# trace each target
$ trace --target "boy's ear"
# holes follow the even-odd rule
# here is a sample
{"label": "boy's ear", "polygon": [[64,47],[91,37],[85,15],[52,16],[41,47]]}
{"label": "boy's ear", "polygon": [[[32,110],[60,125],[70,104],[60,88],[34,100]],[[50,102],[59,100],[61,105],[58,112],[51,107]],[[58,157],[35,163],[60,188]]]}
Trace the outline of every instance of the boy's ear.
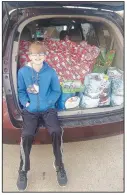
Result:
{"label": "boy's ear", "polygon": [[31,57],[29,51],[27,55],[29,60],[31,61]]}
{"label": "boy's ear", "polygon": [[27,56],[30,57],[30,53],[28,52],[26,52]]}
{"label": "boy's ear", "polygon": [[[32,44],[32,42],[29,42],[29,47],[28,45],[29,49]],[[28,56],[30,52],[28,48]]]}

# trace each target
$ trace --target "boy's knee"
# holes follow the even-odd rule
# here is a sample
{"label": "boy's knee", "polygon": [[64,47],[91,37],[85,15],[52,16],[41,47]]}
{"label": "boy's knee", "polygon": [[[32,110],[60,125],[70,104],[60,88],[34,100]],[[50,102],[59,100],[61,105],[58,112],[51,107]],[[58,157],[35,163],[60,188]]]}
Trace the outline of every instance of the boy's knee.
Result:
{"label": "boy's knee", "polygon": [[31,128],[33,127],[29,128],[31,127],[27,128],[23,128],[21,132],[21,136],[24,136],[22,137],[27,136],[35,136],[36,133],[38,129],[34,128],[36,127]]}
{"label": "boy's knee", "polygon": [[59,128],[56,128],[52,130],[51,134],[55,134],[59,136],[61,136],[62,132],[62,130],[59,126]]}
{"label": "boy's knee", "polygon": [[26,138],[24,137],[30,138],[34,137],[35,134],[31,132],[22,132],[21,136],[23,137],[21,138]]}

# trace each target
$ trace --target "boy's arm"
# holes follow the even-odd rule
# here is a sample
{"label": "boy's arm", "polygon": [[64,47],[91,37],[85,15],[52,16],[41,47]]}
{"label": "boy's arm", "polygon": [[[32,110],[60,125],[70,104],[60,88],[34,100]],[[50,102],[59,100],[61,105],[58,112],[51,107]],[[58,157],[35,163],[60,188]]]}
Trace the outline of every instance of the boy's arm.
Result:
{"label": "boy's arm", "polygon": [[48,98],[48,104],[52,105],[53,104],[54,105],[58,99],[61,93],[60,83],[59,82],[58,77],[55,71],[53,71],[53,73],[51,83],[51,92]]}
{"label": "boy's arm", "polygon": [[25,107],[29,106],[28,105],[27,103],[29,102],[28,94],[27,93],[26,88],[22,74],[19,69],[18,76],[18,95],[20,103]]}

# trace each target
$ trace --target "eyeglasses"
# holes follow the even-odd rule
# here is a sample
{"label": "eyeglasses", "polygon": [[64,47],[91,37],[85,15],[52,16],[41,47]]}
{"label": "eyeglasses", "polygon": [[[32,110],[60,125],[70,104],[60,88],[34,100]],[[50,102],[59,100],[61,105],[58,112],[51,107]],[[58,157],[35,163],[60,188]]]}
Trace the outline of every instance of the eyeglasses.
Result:
{"label": "eyeglasses", "polygon": [[36,57],[38,54],[40,57],[45,56],[45,53],[29,53],[29,55],[33,56],[31,57]]}

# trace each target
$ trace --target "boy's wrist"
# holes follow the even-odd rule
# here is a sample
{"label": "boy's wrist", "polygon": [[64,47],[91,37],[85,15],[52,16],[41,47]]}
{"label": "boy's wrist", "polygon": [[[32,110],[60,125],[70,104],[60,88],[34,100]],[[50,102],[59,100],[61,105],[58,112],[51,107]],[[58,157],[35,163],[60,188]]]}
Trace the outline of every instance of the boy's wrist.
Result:
{"label": "boy's wrist", "polygon": [[26,104],[26,107],[28,107],[30,103],[28,101]]}

